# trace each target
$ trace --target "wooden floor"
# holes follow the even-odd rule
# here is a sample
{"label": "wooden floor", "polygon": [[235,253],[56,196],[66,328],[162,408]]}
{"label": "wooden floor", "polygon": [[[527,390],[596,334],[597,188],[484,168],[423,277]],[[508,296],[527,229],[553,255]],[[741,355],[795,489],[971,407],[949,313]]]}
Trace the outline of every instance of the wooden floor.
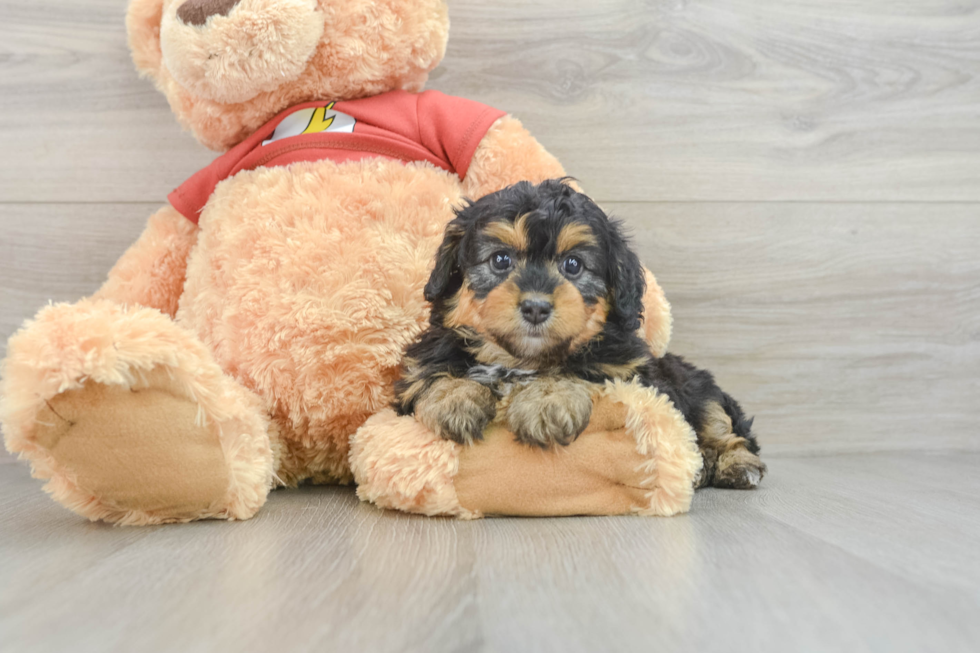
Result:
{"label": "wooden floor", "polygon": [[[709,368],[752,414],[772,472],[757,493],[702,491],[690,515],[674,519],[495,520],[463,524],[383,513],[357,503],[349,489],[323,488],[277,493],[257,519],[243,524],[207,523],[156,529],[116,529],[82,522],[44,497],[23,467],[0,454],[0,650],[417,650],[980,651],[980,69],[980,0],[500,0],[453,0],[451,47],[428,87],[490,103],[516,115],[603,206],[627,221],[642,259],[656,273],[675,309],[674,350]],[[94,290],[170,190],[215,157],[178,128],[164,98],[136,74],[126,52],[122,0],[0,0],[0,342],[48,301],[71,301]]]}
{"label": "wooden floor", "polygon": [[912,651],[975,652],[980,641],[980,452],[937,454],[892,453],[770,459],[771,474],[758,492],[699,491],[690,515],[666,519],[636,518],[496,519],[466,523],[383,512],[357,501],[351,489],[324,487],[276,492],[259,516],[246,523],[209,522],[153,528],[117,528],[85,522],[49,502],[19,465],[0,465],[0,628],[4,651],[350,651],[439,653],[445,651],[719,651]]}

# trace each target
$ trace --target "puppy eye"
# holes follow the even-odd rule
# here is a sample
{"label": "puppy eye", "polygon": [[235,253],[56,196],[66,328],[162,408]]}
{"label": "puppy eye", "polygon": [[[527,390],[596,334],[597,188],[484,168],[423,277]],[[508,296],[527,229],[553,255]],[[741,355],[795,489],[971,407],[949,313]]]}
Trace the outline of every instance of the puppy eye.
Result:
{"label": "puppy eye", "polygon": [[509,254],[502,251],[501,252],[497,252],[491,255],[490,260],[491,267],[496,271],[501,272],[509,270],[512,266],[512,260]]}
{"label": "puppy eye", "polygon": [[576,257],[570,256],[563,261],[562,268],[566,275],[572,277],[578,276],[581,272],[583,268],[581,261]]}

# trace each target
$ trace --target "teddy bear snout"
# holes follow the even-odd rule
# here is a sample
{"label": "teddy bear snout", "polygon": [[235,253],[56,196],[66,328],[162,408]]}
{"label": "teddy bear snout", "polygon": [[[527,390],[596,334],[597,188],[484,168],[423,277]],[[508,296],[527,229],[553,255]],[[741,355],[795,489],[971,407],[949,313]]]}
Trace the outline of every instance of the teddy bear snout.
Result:
{"label": "teddy bear snout", "polygon": [[198,26],[204,25],[209,17],[216,15],[226,16],[241,0],[187,0],[177,9],[177,16],[184,24]]}
{"label": "teddy bear snout", "polygon": [[162,17],[160,39],[164,65],[178,84],[198,98],[223,104],[243,103],[261,93],[271,91],[298,78],[315,52],[324,30],[324,16],[316,0],[185,0],[182,4],[177,0]]}

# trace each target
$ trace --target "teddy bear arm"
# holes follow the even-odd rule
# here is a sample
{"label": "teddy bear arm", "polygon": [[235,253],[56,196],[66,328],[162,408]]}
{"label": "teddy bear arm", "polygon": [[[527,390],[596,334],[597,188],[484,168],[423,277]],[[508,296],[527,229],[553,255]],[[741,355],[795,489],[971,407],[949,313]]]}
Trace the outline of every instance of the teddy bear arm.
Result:
{"label": "teddy bear arm", "polygon": [[157,309],[172,317],[176,314],[179,297],[182,293],[188,257],[197,237],[197,227],[171,207],[167,206],[161,209],[151,217],[139,239],[127,250],[110,271],[107,279],[99,290],[94,294],[93,299],[107,299],[123,305],[137,305]]}
{"label": "teddy bear arm", "polygon": [[650,346],[651,350],[655,356],[662,357],[667,351],[672,331],[672,320],[671,307],[661,287],[654,276],[648,269],[644,268],[646,280],[646,291],[644,295],[644,317],[639,334]]}
{"label": "teddy bear arm", "polygon": [[463,446],[439,437],[412,416],[397,416],[393,410],[384,410],[369,418],[351,439],[350,460],[360,498],[382,507],[430,515],[450,515],[466,519],[489,515],[518,515],[525,516],[622,514],[631,513],[666,516],[688,511],[702,463],[694,432],[667,397],[638,384],[616,381],[596,388],[595,402],[588,428],[570,445],[545,449],[520,444],[501,424],[488,427],[480,443]]}
{"label": "teddy bear arm", "polygon": [[517,119],[508,115],[497,120],[486,133],[474,154],[463,182],[463,194],[470,199],[475,200],[515,183],[526,180],[534,183],[565,176],[564,169],[557,159],[542,146]]}

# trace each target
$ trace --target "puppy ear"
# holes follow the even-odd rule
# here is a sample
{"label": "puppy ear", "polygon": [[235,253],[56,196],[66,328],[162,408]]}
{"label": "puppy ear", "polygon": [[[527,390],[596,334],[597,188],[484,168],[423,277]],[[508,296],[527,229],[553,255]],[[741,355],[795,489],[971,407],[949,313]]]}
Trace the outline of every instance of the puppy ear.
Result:
{"label": "puppy ear", "polygon": [[612,314],[629,332],[640,328],[643,314],[643,299],[646,288],[645,274],[637,256],[630,250],[627,242],[623,236],[618,223],[610,221],[610,267],[612,307]]}
{"label": "puppy ear", "polygon": [[463,236],[466,232],[463,215],[458,215],[446,228],[444,239],[437,252],[435,266],[424,289],[424,297],[426,301],[432,302],[445,297],[458,290],[462,283],[462,272],[459,267],[459,253]]}

